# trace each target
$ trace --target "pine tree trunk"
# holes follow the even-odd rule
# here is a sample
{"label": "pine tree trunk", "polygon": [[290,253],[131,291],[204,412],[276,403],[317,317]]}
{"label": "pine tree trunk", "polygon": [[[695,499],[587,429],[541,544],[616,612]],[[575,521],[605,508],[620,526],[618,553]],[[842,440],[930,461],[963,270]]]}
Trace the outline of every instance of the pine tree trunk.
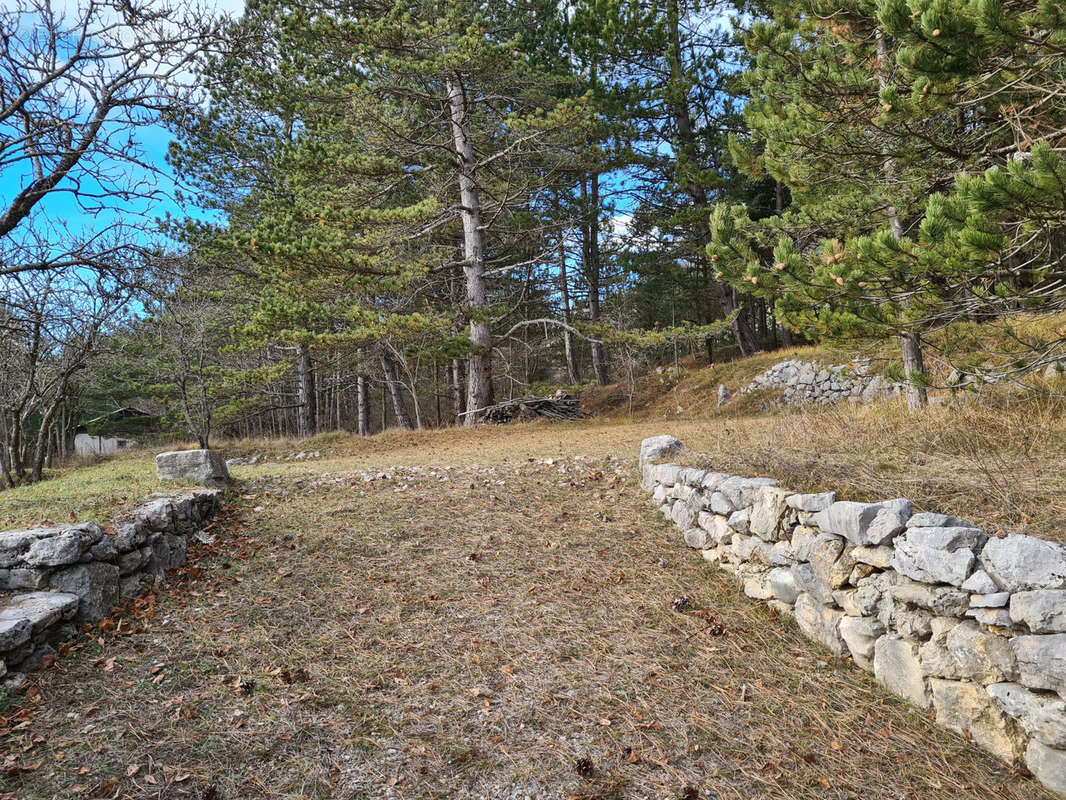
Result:
{"label": "pine tree trunk", "polygon": [[[928,405],[927,391],[922,383],[924,368],[920,334],[912,330],[905,330],[901,335],[901,348],[904,374],[907,382],[907,408],[910,413],[917,413]],[[888,86],[889,53],[885,35],[882,31],[877,31],[878,74],[879,86],[882,91]],[[898,210],[895,206],[889,206],[887,211],[892,234],[897,240],[903,238],[903,229]],[[894,158],[886,155],[883,164],[883,171],[886,186],[891,188],[896,179],[896,164]],[[905,316],[907,303],[903,302],[903,315]]]}
{"label": "pine tree trunk", "polygon": [[473,350],[469,358],[467,404],[469,413],[464,417],[464,424],[472,425],[480,420],[482,410],[494,404],[492,376],[492,336],[487,314],[487,296],[484,266],[481,203],[475,176],[476,163],[463,89],[455,79],[448,79],[447,89],[454,143],[459,169],[459,181],[462,223],[464,236],[464,268],[467,308],[470,315],[470,339]]}
{"label": "pine tree trunk", "polygon": [[[675,96],[667,103],[676,128],[678,149],[684,152],[692,164],[697,164],[697,143],[686,91],[680,32],[680,15],[678,0],[670,0],[667,10],[667,22],[670,36],[668,58],[672,91]],[[697,209],[702,209],[707,212],[702,215],[703,223],[695,234],[700,258],[710,241],[709,225],[706,221],[709,215],[710,203],[705,186],[688,176],[678,175],[679,181]],[[757,343],[749,322],[739,313],[730,326],[742,357],[753,355],[757,350]],[[733,292],[728,286],[714,280],[712,288],[724,317],[730,316],[738,306]]]}
{"label": "pine tree trunk", "polygon": [[380,360],[383,374],[391,400],[394,413],[398,426],[409,430],[414,427],[404,405],[402,395],[400,391],[400,383],[397,373],[395,363],[386,355],[382,354]]}
{"label": "pine tree trunk", "polygon": [[783,348],[794,348],[794,340],[792,330],[786,325],[779,321],[781,341]]}
{"label": "pine tree trunk", "polygon": [[356,378],[356,390],[357,396],[356,400],[357,410],[357,432],[359,436],[367,436],[369,432],[369,415],[368,402],[367,381],[366,376],[360,373]]}
{"label": "pine tree trunk", "polygon": [[[558,247],[559,282],[561,309],[563,321],[567,326],[572,325],[572,320],[566,262],[566,253],[565,240],[560,230]],[[580,375],[574,345],[573,333],[568,329],[564,328],[563,335],[564,346],[569,382],[573,385],[580,383]]]}
{"label": "pine tree trunk", "polygon": [[[582,181],[581,192],[586,212],[582,227],[582,237],[583,269],[586,279],[588,294],[589,321],[595,326],[600,320],[600,254],[598,230],[599,214],[599,175],[594,173],[589,176],[588,182]],[[591,343],[591,351],[593,369],[598,385],[607,385],[608,379],[605,354],[602,344],[597,341]]]}
{"label": "pine tree trunk", "polygon": [[464,361],[460,359],[453,359],[450,370],[450,386],[456,426],[464,424],[466,405],[466,396],[463,388],[466,381],[464,371]]}
{"label": "pine tree trunk", "polygon": [[316,403],[315,379],[313,363],[308,345],[302,342],[297,348],[297,366],[299,383],[298,402],[298,437],[304,438],[314,435],[316,431],[317,412]]}

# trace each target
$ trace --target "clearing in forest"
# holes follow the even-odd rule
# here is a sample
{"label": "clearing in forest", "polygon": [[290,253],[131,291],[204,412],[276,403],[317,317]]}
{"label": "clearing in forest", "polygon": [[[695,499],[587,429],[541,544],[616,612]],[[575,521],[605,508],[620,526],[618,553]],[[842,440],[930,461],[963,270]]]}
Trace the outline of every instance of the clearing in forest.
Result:
{"label": "clearing in forest", "polygon": [[[395,450],[307,463],[236,468],[243,485],[185,570],[151,602],[75,646],[3,708],[1,798],[44,798],[613,798],[1046,798],[1040,787],[884,692],[869,676],[803,638],[790,622],[738,594],[730,576],[712,571],[658,515],[637,485],[634,454],[640,438],[667,426],[527,426],[495,432],[410,435]],[[684,613],[671,608],[681,594],[693,602]]]}

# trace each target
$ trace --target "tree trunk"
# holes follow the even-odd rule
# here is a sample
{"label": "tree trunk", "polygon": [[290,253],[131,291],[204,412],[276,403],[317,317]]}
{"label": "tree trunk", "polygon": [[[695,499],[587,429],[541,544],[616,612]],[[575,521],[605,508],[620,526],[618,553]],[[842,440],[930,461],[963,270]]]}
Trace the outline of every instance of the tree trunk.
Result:
{"label": "tree trunk", "polygon": [[314,368],[308,344],[302,343],[297,346],[297,367],[299,384],[298,403],[297,431],[300,438],[305,438],[316,434],[317,412]]}
{"label": "tree trunk", "polygon": [[[561,311],[564,324],[568,326],[572,325],[572,316],[570,303],[566,261],[566,248],[562,230],[560,230],[558,246],[559,282]],[[564,348],[569,382],[573,385],[580,383],[580,374],[575,351],[573,334],[568,328],[564,328],[563,333]]]}
{"label": "tree trunk", "polygon": [[[589,319],[594,326],[600,322],[600,285],[601,279],[598,229],[599,215],[599,175],[594,173],[581,183],[581,191],[585,213],[582,228],[582,240],[583,264],[588,294]],[[604,349],[600,341],[593,341],[591,345],[592,362],[594,374],[599,385],[607,385],[608,379]]]}
{"label": "tree trunk", "polygon": [[[690,164],[698,164],[697,143],[690,112],[683,65],[678,0],[670,0],[667,10],[667,22],[670,36],[668,57],[673,98],[667,103],[677,131],[678,149]],[[679,174],[678,179],[696,208],[709,212],[702,215],[704,221],[695,233],[698,250],[698,257],[702,258],[710,241],[709,225],[706,220],[709,216],[710,203],[705,187],[691,177]],[[752,356],[757,350],[757,343],[749,322],[739,313],[730,326],[742,356]],[[727,286],[716,280],[712,288],[723,315],[727,317],[733,313],[737,306],[733,291]]]}
{"label": "tree trunk", "polygon": [[[901,335],[901,348],[904,374],[907,382],[907,408],[910,413],[917,413],[927,406],[928,402],[927,390],[922,382],[924,378],[924,366],[920,334],[912,330],[905,330]],[[884,32],[878,31],[876,37],[877,46],[879,87],[883,91],[888,85],[887,73],[889,61],[888,48]],[[890,205],[887,210],[891,231],[896,240],[903,238],[903,229],[898,210],[894,205]],[[890,189],[896,178],[896,163],[892,156],[886,155],[883,164],[883,172],[886,186]],[[905,317],[907,301],[903,302],[903,314]]]}
{"label": "tree trunk", "polygon": [[[41,420],[36,443],[30,480],[34,483],[39,482],[42,478],[48,438],[51,434],[51,427],[54,416],[62,400],[57,398],[49,407]],[[60,386],[56,391],[60,398],[65,390],[65,386]]]}
{"label": "tree trunk", "polygon": [[367,382],[366,376],[360,373],[356,378],[356,387],[357,397],[356,401],[357,409],[357,432],[359,436],[367,436],[369,432],[369,420],[368,405]]}
{"label": "tree trunk", "polygon": [[785,348],[793,348],[794,344],[793,333],[789,327],[779,321],[780,333],[782,346]]}
{"label": "tree trunk", "polygon": [[469,360],[467,402],[469,413],[464,418],[464,424],[472,425],[480,420],[481,410],[493,405],[492,360],[492,336],[488,318],[487,297],[484,264],[481,205],[475,177],[476,159],[471,138],[464,91],[455,79],[451,78],[446,82],[455,150],[459,169],[459,183],[464,243],[464,268],[467,308],[470,318],[470,338],[472,350]]}
{"label": "tree trunk", "polygon": [[464,425],[466,406],[466,396],[464,390],[465,379],[464,361],[460,359],[453,359],[450,371],[450,386],[455,417],[455,425]]}
{"label": "tree trunk", "polygon": [[388,389],[397,423],[402,428],[410,429],[414,427],[403,403],[403,399],[400,390],[400,383],[397,373],[395,363],[386,355],[382,354],[380,358],[382,370]]}

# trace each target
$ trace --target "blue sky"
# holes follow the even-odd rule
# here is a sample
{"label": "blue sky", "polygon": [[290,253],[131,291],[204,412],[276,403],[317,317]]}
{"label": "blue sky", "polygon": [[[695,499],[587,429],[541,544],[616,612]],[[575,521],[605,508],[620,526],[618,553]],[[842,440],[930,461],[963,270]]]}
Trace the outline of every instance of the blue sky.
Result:
{"label": "blue sky", "polygon": [[[64,225],[72,231],[88,232],[105,229],[117,220],[128,218],[133,222],[160,218],[169,213],[179,217],[196,214],[197,209],[179,206],[175,199],[175,183],[165,158],[171,134],[160,125],[152,125],[138,129],[135,136],[139,157],[152,168],[146,169],[127,162],[113,163],[118,175],[117,184],[144,182],[153,187],[154,198],[135,199],[120,205],[111,200],[106,204],[110,207],[97,212],[88,211],[81,207],[72,191],[73,184],[69,177],[35,208],[33,213],[18,228],[30,225],[42,232],[50,227]],[[33,177],[26,162],[18,162],[4,168],[0,167],[0,209],[6,209],[13,198]],[[244,0],[210,0],[204,5],[214,12],[235,15],[243,12]],[[56,8],[64,7],[73,12],[81,4],[76,0],[64,0],[52,5]],[[91,191],[94,187],[90,181],[83,184]]]}

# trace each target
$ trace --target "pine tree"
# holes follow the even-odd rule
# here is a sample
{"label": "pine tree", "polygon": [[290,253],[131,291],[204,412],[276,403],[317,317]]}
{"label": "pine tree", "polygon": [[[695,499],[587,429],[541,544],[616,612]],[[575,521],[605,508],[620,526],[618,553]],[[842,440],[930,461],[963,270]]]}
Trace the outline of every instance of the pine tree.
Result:
{"label": "pine tree", "polygon": [[[745,111],[752,138],[735,144],[735,153],[755,174],[764,169],[789,187],[793,202],[786,214],[754,223],[744,208],[718,208],[712,218],[711,258],[731,282],[763,297],[785,292],[776,305],[787,320],[818,335],[856,337],[899,335],[903,343],[903,371],[911,385],[907,404],[914,410],[925,403],[921,339],[930,331],[965,319],[976,320],[1034,306],[1022,298],[1036,286],[1046,299],[1061,258],[1050,245],[1019,259],[1006,242],[1033,241],[1022,234],[1026,212],[1019,180],[1035,187],[1042,180],[1026,170],[1027,157],[1008,165],[1013,153],[1061,129],[1062,114],[1024,112],[1009,126],[1000,121],[1001,108],[1035,109],[1032,85],[1010,80],[1021,71],[1028,75],[1035,56],[1056,37],[1038,26],[1055,21],[991,3],[942,3],[917,12],[897,1],[871,9],[861,4],[773,6],[773,21],[754,24],[747,40],[757,61],[746,77],[754,98]],[[1055,185],[1053,160],[1040,157],[1045,188]],[[1013,182],[1018,193],[1009,195],[990,188]],[[1053,86],[1060,80],[1053,68],[1047,73]],[[991,171],[976,179],[972,173],[991,166]]]}

